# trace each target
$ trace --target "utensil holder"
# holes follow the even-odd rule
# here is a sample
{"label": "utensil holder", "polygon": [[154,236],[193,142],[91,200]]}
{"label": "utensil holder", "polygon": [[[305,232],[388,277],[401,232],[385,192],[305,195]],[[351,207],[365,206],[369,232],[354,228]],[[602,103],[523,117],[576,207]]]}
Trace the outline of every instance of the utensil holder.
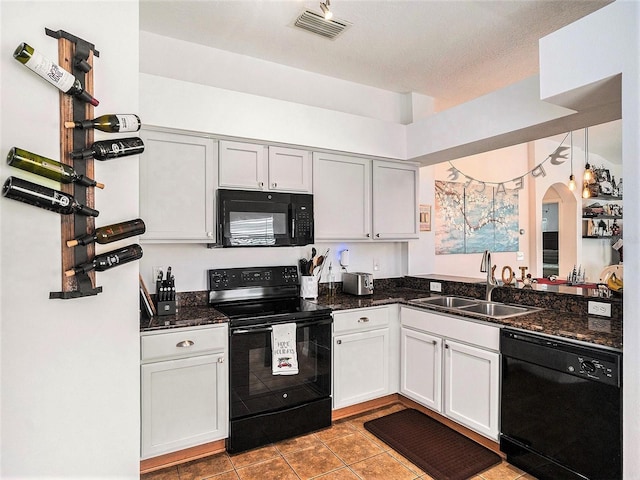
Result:
{"label": "utensil holder", "polygon": [[300,297],[307,299],[317,299],[318,295],[318,279],[314,276],[301,276],[300,279],[301,284],[300,293]]}

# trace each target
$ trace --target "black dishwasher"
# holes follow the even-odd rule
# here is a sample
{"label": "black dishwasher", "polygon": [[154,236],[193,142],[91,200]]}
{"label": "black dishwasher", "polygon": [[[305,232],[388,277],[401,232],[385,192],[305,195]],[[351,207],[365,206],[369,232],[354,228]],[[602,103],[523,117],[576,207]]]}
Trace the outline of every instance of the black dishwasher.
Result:
{"label": "black dishwasher", "polygon": [[500,447],[510,463],[521,468],[541,480],[614,480],[622,478],[621,387],[621,353],[539,335],[504,328],[501,332],[500,345],[502,360],[501,391],[501,422]]}

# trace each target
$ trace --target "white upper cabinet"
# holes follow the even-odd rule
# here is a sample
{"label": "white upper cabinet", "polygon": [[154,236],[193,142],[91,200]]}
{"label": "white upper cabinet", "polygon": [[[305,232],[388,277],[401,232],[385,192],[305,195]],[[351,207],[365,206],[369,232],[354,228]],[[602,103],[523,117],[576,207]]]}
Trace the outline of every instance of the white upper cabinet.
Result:
{"label": "white upper cabinet", "polygon": [[275,147],[232,141],[219,141],[219,186],[223,188],[255,190],[262,190],[309,193],[312,185],[312,164],[310,152],[291,148]]}
{"label": "white upper cabinet", "polygon": [[404,240],[418,237],[418,197],[419,171],[417,165],[398,162],[372,160],[363,158],[323,153],[314,153],[313,161],[314,207],[316,240]]}
{"label": "white upper cabinet", "polygon": [[145,151],[140,157],[140,216],[145,221],[146,231],[141,238],[141,242],[213,242],[215,238],[214,221],[215,213],[214,206],[217,181],[217,171],[216,166],[217,154],[216,141],[206,137],[142,129],[140,135],[145,144]]}
{"label": "white upper cabinet", "polygon": [[311,193],[312,189],[312,157],[309,151],[287,148],[270,146],[268,156],[268,176],[269,180],[268,187],[271,190]]}
{"label": "white upper cabinet", "polygon": [[418,197],[419,171],[416,165],[382,161],[373,161],[373,234],[375,239],[407,239],[418,238],[419,234],[418,226],[419,222]]}
{"label": "white upper cabinet", "polygon": [[371,238],[371,160],[349,156],[314,152],[313,157],[313,179],[315,234],[316,240],[365,240]]}

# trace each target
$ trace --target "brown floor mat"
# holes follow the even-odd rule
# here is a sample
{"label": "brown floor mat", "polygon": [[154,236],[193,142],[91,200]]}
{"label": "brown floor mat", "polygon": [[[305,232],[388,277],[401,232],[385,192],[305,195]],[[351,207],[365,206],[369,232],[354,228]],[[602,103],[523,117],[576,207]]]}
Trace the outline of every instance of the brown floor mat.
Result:
{"label": "brown floor mat", "polygon": [[500,456],[486,448],[424,414],[414,409],[407,409],[364,423],[365,428],[430,475],[436,480],[465,480],[502,461]]}

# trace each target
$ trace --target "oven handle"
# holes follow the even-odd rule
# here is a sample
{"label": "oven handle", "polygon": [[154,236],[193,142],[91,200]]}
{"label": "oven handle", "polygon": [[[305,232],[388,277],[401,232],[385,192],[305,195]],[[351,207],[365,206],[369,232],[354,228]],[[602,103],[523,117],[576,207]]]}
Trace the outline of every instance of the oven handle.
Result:
{"label": "oven handle", "polygon": [[[241,334],[256,333],[261,333],[273,331],[271,326],[260,326],[252,328],[242,328],[230,329],[231,335]],[[318,320],[293,322],[298,327],[304,327],[318,325],[331,324],[333,320],[331,316],[323,319]]]}

